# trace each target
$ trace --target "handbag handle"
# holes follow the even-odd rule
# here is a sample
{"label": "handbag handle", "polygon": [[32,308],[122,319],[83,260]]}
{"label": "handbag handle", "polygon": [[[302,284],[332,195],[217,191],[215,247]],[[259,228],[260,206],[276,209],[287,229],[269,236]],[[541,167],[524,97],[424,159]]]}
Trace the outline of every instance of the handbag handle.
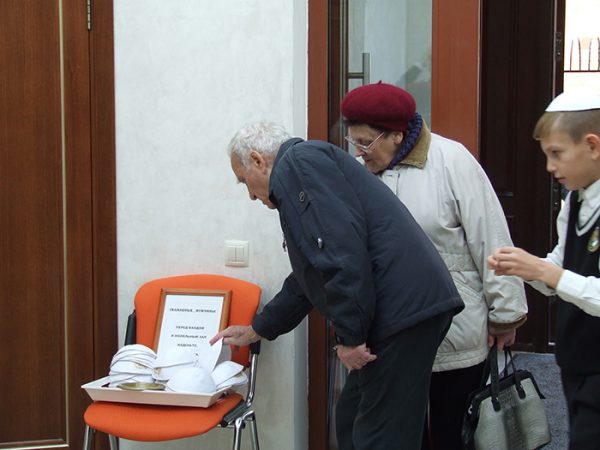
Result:
{"label": "handbag handle", "polygon": [[509,370],[508,372],[509,364],[512,369],[512,373],[515,379],[515,387],[519,396],[519,398],[524,399],[526,396],[525,390],[522,386],[522,372],[517,371],[512,353],[510,347],[505,347],[505,367],[503,372],[503,376],[509,376]]}
{"label": "handbag handle", "polygon": [[[498,366],[497,347],[495,342],[488,354],[487,366],[489,361],[490,375],[491,400],[495,411],[498,411],[502,408],[499,400],[500,387],[499,383],[500,377]],[[514,378],[514,384],[520,399],[523,399],[527,396],[522,386],[522,377],[520,372],[516,370],[516,368],[510,347],[505,347],[505,366],[502,374],[504,378],[509,375],[509,365],[512,369],[512,374]]]}
{"label": "handbag handle", "polygon": [[490,374],[491,400],[495,411],[500,411],[501,407],[500,403],[498,398],[500,389],[499,386],[499,375],[497,355],[497,347],[495,342],[488,354],[488,359],[490,367]]}

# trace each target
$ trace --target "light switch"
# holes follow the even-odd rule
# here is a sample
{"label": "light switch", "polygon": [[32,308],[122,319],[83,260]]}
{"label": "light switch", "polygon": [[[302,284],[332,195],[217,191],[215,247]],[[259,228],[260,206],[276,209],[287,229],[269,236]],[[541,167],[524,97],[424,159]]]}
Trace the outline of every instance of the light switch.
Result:
{"label": "light switch", "polygon": [[226,254],[226,260],[225,264],[228,266],[239,267],[247,267],[249,263],[249,258],[248,241],[232,240],[225,240]]}

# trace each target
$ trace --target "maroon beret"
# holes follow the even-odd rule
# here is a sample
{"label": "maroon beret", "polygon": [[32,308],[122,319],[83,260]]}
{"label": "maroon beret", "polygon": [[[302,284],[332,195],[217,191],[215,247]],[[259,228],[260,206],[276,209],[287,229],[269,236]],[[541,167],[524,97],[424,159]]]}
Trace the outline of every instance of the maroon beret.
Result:
{"label": "maroon beret", "polygon": [[416,102],[410,93],[396,86],[384,83],[380,82],[359,87],[346,94],[341,103],[341,114],[350,122],[355,123],[366,124],[372,127],[385,130],[406,132],[408,124],[416,112]]}

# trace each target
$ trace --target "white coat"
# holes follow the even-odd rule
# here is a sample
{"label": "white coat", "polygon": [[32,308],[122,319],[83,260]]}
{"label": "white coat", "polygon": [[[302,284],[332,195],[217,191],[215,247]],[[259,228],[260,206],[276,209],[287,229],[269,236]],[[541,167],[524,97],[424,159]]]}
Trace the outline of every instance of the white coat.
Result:
{"label": "white coat", "polygon": [[499,334],[518,327],[526,320],[527,304],[522,281],[516,277],[499,277],[487,268],[486,257],[499,247],[512,245],[503,210],[487,176],[478,162],[463,145],[430,132],[425,125],[414,148],[401,163],[379,175],[381,179],[408,208],[440,253],[448,268],[465,305],[465,310],[455,317],[448,333],[438,350],[433,371],[445,371],[473,366],[485,360],[488,352],[487,341],[488,333]]}

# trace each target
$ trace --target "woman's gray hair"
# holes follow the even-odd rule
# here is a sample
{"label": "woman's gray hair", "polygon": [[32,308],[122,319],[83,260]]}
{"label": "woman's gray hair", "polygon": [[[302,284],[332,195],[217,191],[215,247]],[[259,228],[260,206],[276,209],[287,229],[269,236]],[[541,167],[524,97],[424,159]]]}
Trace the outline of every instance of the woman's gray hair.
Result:
{"label": "woman's gray hair", "polygon": [[229,157],[235,154],[246,169],[250,167],[250,154],[253,149],[271,161],[274,161],[281,145],[291,137],[282,126],[271,122],[262,121],[249,124],[240,129],[231,140],[227,149]]}

